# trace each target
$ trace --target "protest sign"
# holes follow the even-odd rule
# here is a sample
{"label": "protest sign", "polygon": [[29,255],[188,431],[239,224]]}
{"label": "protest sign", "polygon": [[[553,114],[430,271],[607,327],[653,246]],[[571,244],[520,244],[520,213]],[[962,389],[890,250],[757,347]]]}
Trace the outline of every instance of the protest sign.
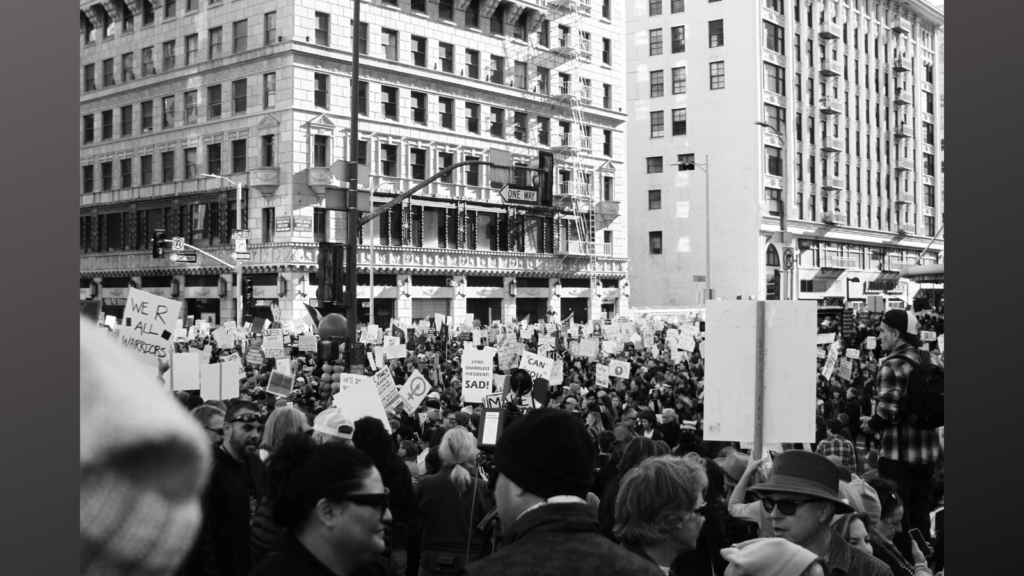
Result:
{"label": "protest sign", "polygon": [[852,360],[849,358],[843,358],[840,363],[839,367],[838,376],[841,379],[848,381],[852,381]]}
{"label": "protest sign", "polygon": [[283,374],[291,376],[293,375],[291,363],[291,358],[288,356],[279,356],[275,358],[275,369]]}
{"label": "protest sign", "polygon": [[551,376],[549,380],[549,386],[559,386],[563,385],[564,375],[563,377],[564,362],[560,360],[556,359],[553,367]]}
{"label": "protest sign", "polygon": [[298,338],[298,348],[300,352],[316,352],[317,346],[317,342],[316,335],[312,334],[301,334]]}
{"label": "protest sign", "polygon": [[369,416],[380,420],[386,429],[391,430],[388,418],[374,382],[371,378],[361,377],[360,382],[335,394],[334,399],[334,405],[343,409],[348,417],[354,422],[364,417]]}
{"label": "protest sign", "polygon": [[568,345],[568,353],[574,357],[579,356],[579,341],[575,340],[571,340]]}
{"label": "protest sign", "polygon": [[845,354],[845,358],[852,359],[860,359],[860,350],[852,348],[847,348]]}
{"label": "protest sign", "polygon": [[936,331],[920,331],[921,340],[924,342],[931,342],[937,340]]}
{"label": "protest sign", "polygon": [[937,336],[937,341],[940,353],[944,353],[944,334]]}
{"label": "protest sign", "polygon": [[278,328],[264,330],[263,337],[262,348],[267,357],[277,357],[284,356],[283,330]]}
{"label": "protest sign", "polygon": [[616,360],[609,360],[610,375],[614,377],[626,379],[630,376],[631,365],[627,362]]}
{"label": "protest sign", "polygon": [[865,345],[867,350],[872,351],[870,350],[875,350],[877,346],[876,337],[870,336],[866,338]]}
{"label": "protest sign", "polygon": [[671,351],[670,357],[671,361],[675,364],[679,364],[683,360],[683,356],[685,352],[681,350]]}
{"label": "protest sign", "polygon": [[603,364],[596,364],[596,386],[603,388],[608,388],[610,385],[610,380],[609,378],[610,370],[608,366]]}
{"label": "protest sign", "polygon": [[204,363],[199,365],[200,396],[205,400],[221,400],[221,368],[220,364],[208,364]]}
{"label": "protest sign", "polygon": [[[752,442],[754,438],[757,368],[758,356],[763,359],[763,383],[762,442],[813,442],[815,435],[816,362],[815,355],[817,308],[815,302],[783,301],[754,301],[716,300],[707,302],[705,362],[704,440]],[[762,347],[758,347],[758,306],[764,306]]]}
{"label": "protest sign", "polygon": [[407,347],[403,345],[396,345],[394,346],[389,346],[384,348],[384,351],[388,359],[399,359],[407,357]]}
{"label": "protest sign", "polygon": [[551,346],[546,343],[543,344],[539,345],[537,353],[540,355],[545,356],[554,350]]}
{"label": "protest sign", "polygon": [[263,351],[258,347],[252,346],[247,349],[245,360],[247,365],[255,367],[258,367],[262,365],[266,357]]}
{"label": "protest sign", "polygon": [[463,351],[462,358],[462,380],[463,402],[470,403],[478,403],[483,402],[483,397],[492,393],[493,375],[493,363],[494,353],[486,350],[482,351],[468,349]]}
{"label": "protest sign", "polygon": [[400,346],[401,344],[400,338],[393,336],[383,336],[383,346],[385,347],[396,346]]}
{"label": "protest sign", "polygon": [[110,315],[106,315],[104,324],[112,330],[116,330],[118,328],[117,317]]}
{"label": "protest sign", "polygon": [[553,349],[556,345],[556,341],[554,336],[542,336],[538,338],[538,346],[546,345]]}
{"label": "protest sign", "polygon": [[240,380],[246,376],[237,353],[234,359],[226,361],[222,361],[220,365],[221,370],[220,381],[220,399],[224,400],[236,398],[240,395]]}
{"label": "protest sign", "polygon": [[502,396],[499,392],[499,394],[489,394],[483,397],[483,408],[502,408],[503,406]]}
{"label": "protest sign", "polygon": [[378,394],[385,409],[393,409],[397,406],[401,405],[403,401],[400,395],[392,375],[390,371],[387,367],[383,367],[374,374],[373,378]]}
{"label": "protest sign", "polygon": [[339,384],[339,390],[345,390],[363,382],[365,380],[369,380],[369,377],[363,375],[359,375],[347,373],[341,373]]}
{"label": "protest sign", "polygon": [[172,355],[170,374],[171,388],[174,391],[189,390],[200,390],[200,377],[199,373],[200,357],[200,353],[177,353]]}
{"label": "protest sign", "polygon": [[272,370],[269,377],[267,387],[267,392],[279,396],[287,396],[291,393],[294,386],[294,377],[281,373],[276,370]]}
{"label": "protest sign", "polygon": [[596,360],[598,349],[598,340],[588,338],[580,341],[579,348],[579,355]]}
{"label": "protest sign", "polygon": [[418,370],[414,370],[408,378],[403,386],[399,391],[399,395],[406,406],[406,410],[410,413],[414,412],[420,405],[429,393],[431,388],[429,383]]}
{"label": "protest sign", "polygon": [[826,357],[826,352],[824,349],[818,348],[816,351],[816,358],[819,359],[825,359]]}
{"label": "protest sign", "polygon": [[550,379],[552,368],[553,370],[554,360],[540,355],[524,351],[522,357],[519,367],[529,372],[533,380],[539,378]]}
{"label": "protest sign", "polygon": [[504,370],[508,370],[518,365],[520,352],[523,348],[522,344],[516,341],[514,335],[505,335],[498,341],[498,361],[499,369]]}
{"label": "protest sign", "polygon": [[830,346],[825,365],[822,370],[822,374],[828,382],[831,378],[834,370],[838,361],[838,348],[834,346]]}
{"label": "protest sign", "polygon": [[680,329],[670,328],[666,330],[665,334],[666,340],[667,338],[678,337],[680,334]]}
{"label": "protest sign", "polygon": [[817,334],[816,337],[817,340],[816,345],[828,345],[834,342],[837,334],[836,332],[825,333]]}
{"label": "protest sign", "polygon": [[168,363],[173,350],[171,337],[181,308],[181,302],[162,297],[130,287],[124,313],[123,324],[119,334],[119,340],[122,346],[134,352],[138,359],[147,365],[158,366],[160,362]]}

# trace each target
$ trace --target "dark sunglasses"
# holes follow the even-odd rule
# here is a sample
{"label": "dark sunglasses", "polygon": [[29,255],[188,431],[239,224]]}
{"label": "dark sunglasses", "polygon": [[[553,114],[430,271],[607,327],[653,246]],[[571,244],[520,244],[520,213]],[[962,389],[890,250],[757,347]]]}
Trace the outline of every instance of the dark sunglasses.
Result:
{"label": "dark sunglasses", "polygon": [[815,501],[815,499],[800,500],[784,499],[775,500],[769,497],[763,497],[761,502],[766,512],[771,513],[778,506],[779,512],[786,516],[790,516],[796,513],[796,510],[799,505]]}
{"label": "dark sunglasses", "polygon": [[334,498],[337,501],[349,501],[361,506],[377,507],[380,511],[381,520],[384,517],[389,507],[389,491],[386,487],[384,493],[368,494],[355,494]]}

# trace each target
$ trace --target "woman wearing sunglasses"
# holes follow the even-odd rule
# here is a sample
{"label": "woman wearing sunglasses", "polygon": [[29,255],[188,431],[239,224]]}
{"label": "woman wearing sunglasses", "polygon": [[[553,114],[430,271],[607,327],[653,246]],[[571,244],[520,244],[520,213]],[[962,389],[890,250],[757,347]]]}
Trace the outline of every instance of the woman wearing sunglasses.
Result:
{"label": "woman wearing sunglasses", "polygon": [[358,570],[360,575],[391,574],[389,567],[377,558],[385,548],[384,535],[385,525],[391,522],[387,493],[380,475],[369,456],[343,443],[316,444],[310,437],[302,434],[291,434],[286,437],[268,461],[266,472],[273,486],[273,514],[275,522],[287,530],[268,555],[250,572],[250,576],[349,576]]}

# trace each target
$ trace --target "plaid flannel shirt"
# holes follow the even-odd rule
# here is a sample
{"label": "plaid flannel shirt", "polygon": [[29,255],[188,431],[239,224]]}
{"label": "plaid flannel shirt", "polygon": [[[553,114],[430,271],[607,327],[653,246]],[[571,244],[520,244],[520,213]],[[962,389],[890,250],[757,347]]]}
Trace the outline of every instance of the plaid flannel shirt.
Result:
{"label": "plaid flannel shirt", "polygon": [[925,464],[934,463],[939,457],[941,449],[937,430],[921,430],[900,421],[899,405],[913,368],[911,364],[902,360],[889,360],[892,356],[902,355],[916,359],[922,364],[928,363],[927,357],[922,359],[916,348],[908,344],[905,344],[880,361],[877,379],[878,400],[875,412],[869,423],[870,428],[877,433],[881,433],[881,445],[878,456],[913,464]]}
{"label": "plaid flannel shirt", "polygon": [[833,455],[838,456],[842,459],[842,464],[849,467],[855,471],[857,467],[855,448],[851,442],[843,437],[835,434],[830,434],[826,439],[818,443],[816,453],[825,456]]}

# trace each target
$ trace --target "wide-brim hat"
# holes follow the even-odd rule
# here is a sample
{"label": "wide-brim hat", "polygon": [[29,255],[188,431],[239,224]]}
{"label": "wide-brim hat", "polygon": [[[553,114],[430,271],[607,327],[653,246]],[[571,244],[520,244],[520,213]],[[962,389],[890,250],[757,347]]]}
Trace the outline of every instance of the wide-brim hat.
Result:
{"label": "wide-brim hat", "polygon": [[854,508],[841,499],[839,493],[840,470],[825,456],[802,450],[790,450],[779,455],[774,462],[771,477],[765,483],[749,488],[750,491],[760,494],[778,492],[803,495],[832,502],[836,505],[835,514],[842,514],[854,512]]}

